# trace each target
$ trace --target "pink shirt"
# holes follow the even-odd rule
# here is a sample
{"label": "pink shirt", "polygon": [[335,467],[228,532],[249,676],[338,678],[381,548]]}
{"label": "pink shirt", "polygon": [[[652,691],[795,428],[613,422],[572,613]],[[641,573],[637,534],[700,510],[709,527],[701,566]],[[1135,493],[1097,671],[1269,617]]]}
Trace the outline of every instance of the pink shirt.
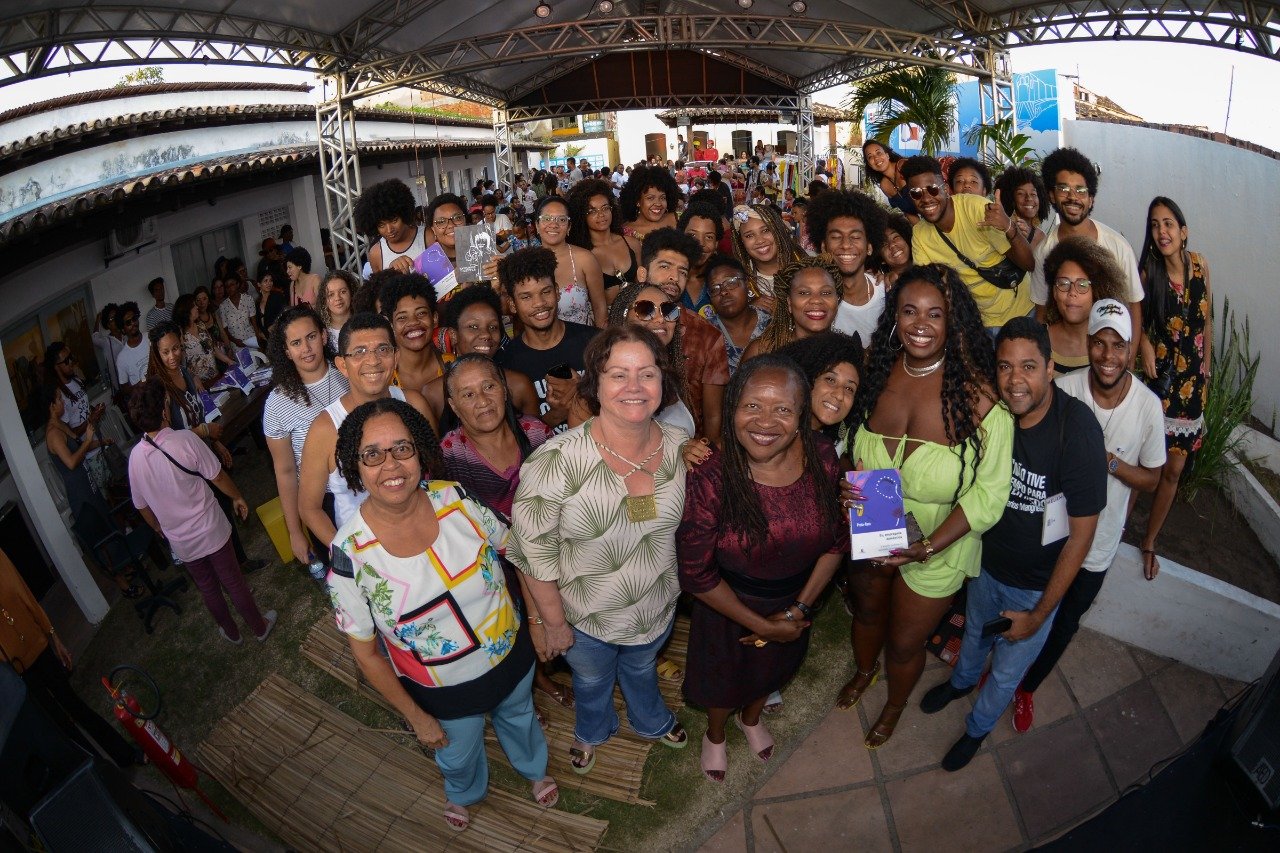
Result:
{"label": "pink shirt", "polygon": [[[138,441],[129,456],[128,473],[133,503],[139,509],[150,507],[178,558],[187,562],[211,555],[222,547],[231,536],[230,524],[213,496],[211,487],[179,469],[144,438]],[[155,443],[179,463],[211,480],[219,475],[221,468],[218,458],[199,437],[189,430],[176,431],[166,427],[154,437]]]}

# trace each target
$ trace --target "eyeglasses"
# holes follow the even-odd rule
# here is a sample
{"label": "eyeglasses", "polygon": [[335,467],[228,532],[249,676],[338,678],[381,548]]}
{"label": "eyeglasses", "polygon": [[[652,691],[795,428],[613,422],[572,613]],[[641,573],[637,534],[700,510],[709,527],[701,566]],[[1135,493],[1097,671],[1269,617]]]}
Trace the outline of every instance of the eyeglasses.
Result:
{"label": "eyeglasses", "polygon": [[385,449],[377,447],[368,447],[361,451],[359,456],[361,463],[367,467],[376,467],[383,464],[388,454],[395,460],[404,461],[417,455],[417,447],[411,441],[400,441]]}
{"label": "eyeglasses", "polygon": [[432,223],[433,227],[442,228],[448,225],[460,226],[467,223],[467,218],[466,214],[459,213],[449,217],[441,217],[433,219]]}
{"label": "eyeglasses", "polygon": [[926,192],[932,197],[936,198],[940,196],[942,189],[941,185],[934,183],[921,187],[912,187],[908,189],[908,194],[912,200],[918,201],[923,198]]}
{"label": "eyeglasses", "polygon": [[722,280],[715,284],[709,285],[707,289],[710,295],[715,296],[722,292],[732,291],[744,286],[746,282],[744,278],[740,276],[734,276]]}
{"label": "eyeglasses", "polygon": [[537,218],[540,223],[545,224],[552,224],[565,225],[570,222],[570,217],[565,215],[539,215]]}
{"label": "eyeglasses", "polygon": [[1088,187],[1073,187],[1063,184],[1056,184],[1054,188],[1057,193],[1067,195],[1073,195],[1078,199],[1082,199],[1090,195]]}
{"label": "eyeglasses", "polygon": [[395,348],[389,344],[382,344],[372,348],[362,346],[343,354],[345,358],[357,360],[364,360],[372,355],[379,359],[384,359],[391,356]]}
{"label": "eyeglasses", "polygon": [[1057,291],[1065,294],[1071,291],[1073,286],[1077,294],[1087,294],[1091,289],[1091,280],[1087,278],[1082,278],[1074,280],[1066,277],[1060,277],[1054,280],[1054,286]]}
{"label": "eyeglasses", "polygon": [[596,207],[588,207],[587,212],[588,216],[594,216],[612,211],[609,205],[604,205]]}
{"label": "eyeglasses", "polygon": [[630,316],[634,314],[637,319],[644,321],[651,321],[655,319],[661,314],[662,319],[669,322],[673,322],[679,319],[680,304],[676,302],[664,301],[660,305],[651,300],[644,299],[635,301],[624,316]]}
{"label": "eyeglasses", "polygon": [[76,360],[75,354],[69,353],[68,355],[61,359],[55,362],[56,365],[62,365],[74,363]]}

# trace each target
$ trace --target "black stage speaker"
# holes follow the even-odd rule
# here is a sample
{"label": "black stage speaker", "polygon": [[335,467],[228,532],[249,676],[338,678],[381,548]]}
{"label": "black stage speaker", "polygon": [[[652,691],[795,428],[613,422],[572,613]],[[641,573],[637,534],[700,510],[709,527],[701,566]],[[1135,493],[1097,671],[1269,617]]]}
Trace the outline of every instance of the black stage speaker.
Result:
{"label": "black stage speaker", "polygon": [[24,817],[44,796],[72,774],[89,756],[63,733],[48,717],[41,706],[28,696],[26,683],[8,663],[0,664],[0,799],[15,813]]}
{"label": "black stage speaker", "polygon": [[1277,653],[1266,673],[1244,702],[1237,724],[1229,736],[1227,751],[1232,763],[1240,769],[1251,782],[1268,809],[1273,810],[1280,808],[1280,653]]}

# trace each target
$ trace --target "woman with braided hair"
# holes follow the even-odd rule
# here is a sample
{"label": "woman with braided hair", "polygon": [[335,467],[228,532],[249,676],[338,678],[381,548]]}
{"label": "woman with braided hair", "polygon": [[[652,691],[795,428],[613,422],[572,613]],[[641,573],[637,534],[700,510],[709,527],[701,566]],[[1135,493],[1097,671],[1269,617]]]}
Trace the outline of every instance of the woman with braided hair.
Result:
{"label": "woman with braided hair", "polygon": [[778,272],[792,262],[800,260],[807,256],[796,244],[791,231],[773,205],[740,205],[734,208],[731,218],[733,253],[749,272],[750,298],[754,305],[775,314],[774,279]]}
{"label": "woman with braided hair", "polygon": [[776,351],[791,342],[829,331],[837,318],[839,304],[843,297],[843,277],[829,256],[801,257],[781,270],[773,280],[773,294],[778,306],[761,336],[749,344],[742,356],[742,363],[755,356]]}
{"label": "woman with braided hair", "polygon": [[680,304],[669,300],[664,292],[656,286],[638,283],[624,286],[619,292],[609,310],[609,326],[636,325],[650,330],[666,348],[668,356],[668,371],[674,378],[679,397],[675,402],[660,409],[654,420],[677,427],[692,438],[697,431],[689,403],[689,389],[686,378],[681,326],[679,322]]}
{"label": "woman with braided hair", "polygon": [[[977,305],[955,271],[939,263],[908,268],[887,297],[886,308],[871,339],[870,355],[854,408],[862,423],[855,436],[852,457],[861,470],[899,469],[905,507],[914,517],[924,537],[880,560],[852,564],[849,583],[855,603],[851,637],[858,673],[840,692],[837,708],[854,707],[879,674],[879,651],[885,647],[889,685],[887,702],[863,742],[872,750],[889,741],[924,666],[924,643],[945,613],[966,576],[976,576],[980,570],[981,534],[1000,519],[1011,487],[1013,420],[996,395],[994,353]],[[842,486],[846,508],[862,496],[855,488]]]}

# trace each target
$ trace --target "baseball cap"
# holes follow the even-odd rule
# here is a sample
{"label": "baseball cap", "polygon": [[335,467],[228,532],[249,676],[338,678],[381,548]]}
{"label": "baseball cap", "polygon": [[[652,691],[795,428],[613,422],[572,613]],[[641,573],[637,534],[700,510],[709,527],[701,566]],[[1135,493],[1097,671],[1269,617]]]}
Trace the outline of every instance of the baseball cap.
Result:
{"label": "baseball cap", "polygon": [[1132,331],[1131,319],[1129,311],[1126,305],[1118,300],[1109,298],[1098,301],[1094,304],[1089,315],[1088,334],[1093,336],[1103,329],[1111,329],[1117,332],[1124,341],[1130,342]]}

